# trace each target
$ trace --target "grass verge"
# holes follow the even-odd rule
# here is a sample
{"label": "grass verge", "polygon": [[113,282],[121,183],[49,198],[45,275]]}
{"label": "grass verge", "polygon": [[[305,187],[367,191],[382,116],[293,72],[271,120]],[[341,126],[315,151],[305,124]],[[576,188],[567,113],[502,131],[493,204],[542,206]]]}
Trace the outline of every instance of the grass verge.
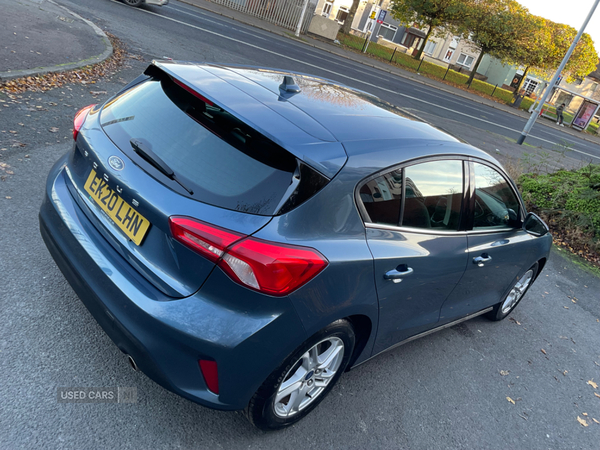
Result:
{"label": "grass verge", "polygon": [[590,164],[577,170],[559,170],[552,173],[543,174],[538,172],[532,172],[521,175],[518,179],[518,183],[528,210],[535,212],[547,222],[553,232],[555,243],[592,263],[600,268],[600,164]]}

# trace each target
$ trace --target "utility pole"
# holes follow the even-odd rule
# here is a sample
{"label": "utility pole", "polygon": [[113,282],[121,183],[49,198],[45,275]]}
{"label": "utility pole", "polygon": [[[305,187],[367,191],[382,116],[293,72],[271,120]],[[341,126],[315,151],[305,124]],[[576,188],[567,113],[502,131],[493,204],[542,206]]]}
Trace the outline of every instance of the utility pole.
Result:
{"label": "utility pole", "polygon": [[552,78],[540,102],[536,108],[532,113],[519,138],[517,144],[522,145],[533,126],[550,93],[555,85],[561,73],[569,59],[573,51],[596,9],[596,8],[600,2],[600,0],[596,0],[582,26],[562,61],[556,72]]}
{"label": "utility pole", "polygon": [[302,25],[306,12],[308,5],[308,0],[304,0],[303,8],[301,14],[297,27],[295,34],[296,37],[299,37]]}

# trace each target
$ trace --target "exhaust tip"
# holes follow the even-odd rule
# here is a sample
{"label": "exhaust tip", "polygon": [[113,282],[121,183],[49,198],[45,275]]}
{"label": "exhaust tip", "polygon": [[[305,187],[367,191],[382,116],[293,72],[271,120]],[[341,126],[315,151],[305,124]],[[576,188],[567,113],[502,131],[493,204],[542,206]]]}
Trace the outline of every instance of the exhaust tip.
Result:
{"label": "exhaust tip", "polygon": [[139,370],[137,365],[134,359],[129,355],[127,355],[127,359],[129,363],[129,364],[133,369],[133,370],[137,371]]}

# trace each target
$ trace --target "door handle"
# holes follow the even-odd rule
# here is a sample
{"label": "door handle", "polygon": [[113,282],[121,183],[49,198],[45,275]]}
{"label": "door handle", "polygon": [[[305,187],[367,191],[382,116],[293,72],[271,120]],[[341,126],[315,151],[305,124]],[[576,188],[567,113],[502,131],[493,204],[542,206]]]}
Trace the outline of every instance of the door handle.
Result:
{"label": "door handle", "polygon": [[[406,265],[404,264],[399,266],[395,269],[389,271],[384,274],[384,279],[393,281],[395,283],[401,282],[403,277],[408,276],[413,274],[414,270]],[[399,271],[396,269],[402,269]]]}
{"label": "door handle", "polygon": [[478,265],[478,267],[482,267],[484,266],[486,262],[488,262],[492,260],[492,257],[487,254],[488,253],[483,253],[481,256],[473,258],[473,263]]}

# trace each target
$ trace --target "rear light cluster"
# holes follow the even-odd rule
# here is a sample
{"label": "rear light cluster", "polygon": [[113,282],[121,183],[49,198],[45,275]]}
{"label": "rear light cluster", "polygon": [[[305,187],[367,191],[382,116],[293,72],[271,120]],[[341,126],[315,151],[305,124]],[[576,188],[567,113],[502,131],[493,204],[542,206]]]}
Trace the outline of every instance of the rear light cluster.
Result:
{"label": "rear light cluster", "polygon": [[80,109],[77,113],[74,118],[73,133],[73,139],[76,141],[80,130],[84,123],[90,110],[97,105],[93,104]]}
{"label": "rear light cluster", "polygon": [[236,282],[254,290],[273,296],[285,296],[296,290],[319,274],[328,264],[326,258],[317,251],[311,248],[265,241],[231,231],[191,218],[174,216],[169,219],[171,231],[175,239],[215,263]]}

